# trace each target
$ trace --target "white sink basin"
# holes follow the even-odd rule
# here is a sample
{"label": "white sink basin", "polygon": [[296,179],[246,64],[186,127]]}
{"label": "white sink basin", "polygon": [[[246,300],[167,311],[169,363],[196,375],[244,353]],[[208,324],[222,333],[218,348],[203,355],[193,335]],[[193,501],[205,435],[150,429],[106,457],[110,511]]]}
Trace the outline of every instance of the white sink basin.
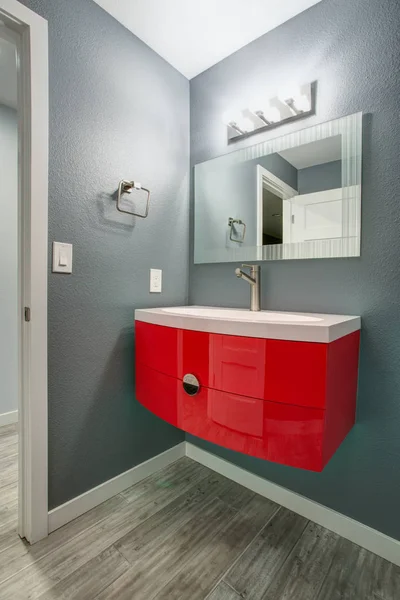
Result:
{"label": "white sink basin", "polygon": [[216,308],[210,307],[184,306],[182,307],[168,307],[136,310],[135,315],[136,320],[174,328],[248,337],[329,343],[333,341],[360,329],[361,325],[360,317],[329,314],[317,314],[267,311],[254,312],[244,309]]}
{"label": "white sink basin", "polygon": [[256,312],[231,309],[205,308],[199,307],[168,307],[162,309],[164,312],[174,314],[215,319],[237,320],[254,322],[277,323],[284,323],[288,322],[295,323],[315,322],[323,320],[319,317],[315,317],[302,314],[283,313],[264,311]]}

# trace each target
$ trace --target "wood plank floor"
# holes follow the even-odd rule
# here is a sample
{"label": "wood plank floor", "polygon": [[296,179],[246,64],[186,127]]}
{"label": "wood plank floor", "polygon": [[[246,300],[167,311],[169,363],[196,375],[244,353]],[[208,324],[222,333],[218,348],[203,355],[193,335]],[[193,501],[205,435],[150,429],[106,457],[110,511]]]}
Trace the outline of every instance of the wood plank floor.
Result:
{"label": "wood plank floor", "polygon": [[19,539],[16,533],[17,503],[17,463],[15,427],[0,428],[0,600],[153,600],[388,600],[400,600],[400,568],[390,563],[190,460],[184,458],[75,520],[32,547]]}
{"label": "wood plank floor", "polygon": [[0,564],[2,559],[2,551],[14,544],[19,540],[16,532],[17,528],[18,498],[18,454],[16,424],[0,427]]}

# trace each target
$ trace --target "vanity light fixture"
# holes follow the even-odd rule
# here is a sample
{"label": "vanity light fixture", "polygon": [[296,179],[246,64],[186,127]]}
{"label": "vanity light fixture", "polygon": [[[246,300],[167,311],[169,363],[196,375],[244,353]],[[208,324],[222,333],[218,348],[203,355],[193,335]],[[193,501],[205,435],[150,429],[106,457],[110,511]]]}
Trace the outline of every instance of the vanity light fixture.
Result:
{"label": "vanity light fixture", "polygon": [[311,107],[311,103],[310,98],[303,94],[292,98],[292,97],[286,99],[284,102],[289,108],[293,115],[301,115],[302,113],[306,113],[310,111]]}
{"label": "vanity light fixture", "polygon": [[255,101],[249,109],[252,114],[256,116],[267,125],[270,125],[274,123],[278,123],[281,119],[281,115],[278,109],[267,102],[265,107],[263,101]]}
{"label": "vanity light fixture", "polygon": [[226,111],[223,116],[223,120],[226,125],[237,132],[239,135],[243,135],[249,133],[254,130],[255,124],[245,115],[240,111]]}
{"label": "vanity light fixture", "polygon": [[233,142],[256,133],[262,132],[280,125],[286,123],[313,115],[316,107],[316,82],[293,88],[290,90],[269,99],[258,99],[253,102],[250,107],[242,110],[235,110],[227,111],[223,116],[223,122],[227,126],[228,134],[228,143]]}

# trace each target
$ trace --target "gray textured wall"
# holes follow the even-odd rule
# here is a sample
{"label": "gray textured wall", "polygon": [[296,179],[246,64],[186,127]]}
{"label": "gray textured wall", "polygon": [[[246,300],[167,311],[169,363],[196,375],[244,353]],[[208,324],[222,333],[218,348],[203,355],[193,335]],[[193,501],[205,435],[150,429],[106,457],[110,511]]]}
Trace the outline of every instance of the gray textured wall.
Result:
{"label": "gray textured wall", "polygon": [[[258,88],[267,81],[278,86],[288,81],[304,82],[318,80],[317,116],[301,123],[301,127],[360,111],[365,112],[363,156],[362,258],[358,259],[342,259],[269,262],[262,265],[263,284],[262,295],[263,307],[270,309],[337,312],[362,315],[362,341],[357,425],[321,475],[284,467],[231,452],[197,441],[202,446],[262,476],[400,539],[400,520],[397,515],[400,501],[400,254],[397,250],[400,230],[399,108],[400,84],[398,73],[400,4],[394,0],[379,3],[372,0],[325,0],[257,40],[191,81],[191,158],[193,164],[227,152],[225,129],[221,123],[221,115],[236,98],[260,92]],[[233,275],[234,265],[195,265],[191,271],[190,300],[193,304],[247,307],[249,300],[248,286]],[[252,137],[250,144],[264,139],[262,135]],[[291,126],[283,126],[278,133],[288,132]]]}
{"label": "gray textured wall", "polygon": [[305,194],[328,190],[342,187],[341,166],[341,161],[334,161],[302,169],[298,170],[298,188],[299,194]]}
{"label": "gray textured wall", "polygon": [[[49,274],[49,501],[52,508],[182,441],[183,434],[152,415],[138,404],[134,397],[134,309],[139,307],[185,303],[187,298],[188,266],[189,86],[188,81],[91,0],[23,0],[25,4],[49,20],[50,86],[50,154],[49,241],[73,242],[74,246],[74,271],[72,276]],[[135,222],[118,214],[112,196],[121,178],[135,178],[150,187],[153,194],[149,218]],[[164,292],[160,295],[148,295],[150,266],[164,269]]]}

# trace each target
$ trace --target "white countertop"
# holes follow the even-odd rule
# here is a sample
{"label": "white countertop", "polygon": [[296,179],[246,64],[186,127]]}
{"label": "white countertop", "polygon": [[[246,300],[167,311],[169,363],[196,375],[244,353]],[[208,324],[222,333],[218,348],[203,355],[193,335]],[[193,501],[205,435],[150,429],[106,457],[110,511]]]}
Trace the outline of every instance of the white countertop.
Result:
{"label": "white countertop", "polygon": [[267,311],[253,312],[246,309],[234,309],[214,307],[181,306],[160,308],[140,309],[135,310],[135,320],[175,328],[247,337],[326,343],[332,342],[361,328],[361,318],[357,316],[352,316],[328,314]]}

